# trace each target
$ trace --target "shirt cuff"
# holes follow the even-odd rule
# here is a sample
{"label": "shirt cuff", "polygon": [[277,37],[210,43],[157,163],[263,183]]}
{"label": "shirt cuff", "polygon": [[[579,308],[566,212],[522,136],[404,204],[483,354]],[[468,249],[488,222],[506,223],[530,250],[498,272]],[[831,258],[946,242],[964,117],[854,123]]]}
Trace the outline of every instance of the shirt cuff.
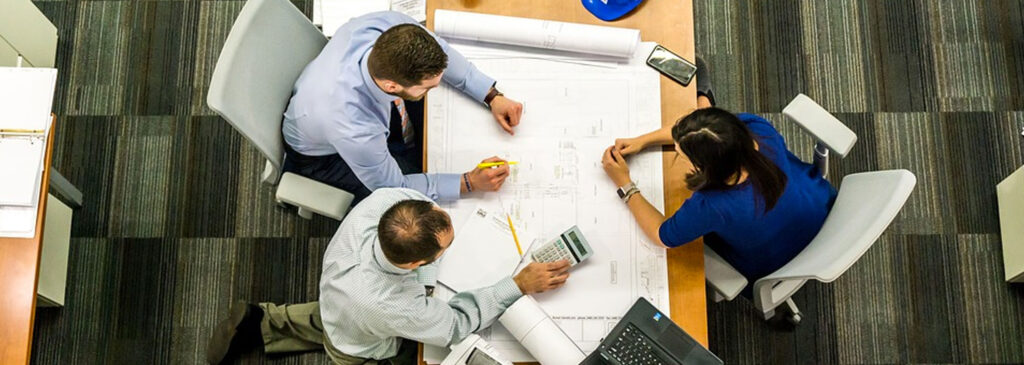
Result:
{"label": "shirt cuff", "polygon": [[491,87],[495,85],[496,81],[480,71],[470,73],[466,80],[466,85],[465,92],[475,100],[481,103],[483,103]]}
{"label": "shirt cuff", "polygon": [[460,196],[460,192],[462,181],[462,174],[438,174],[438,181],[437,190],[439,201],[449,202],[458,200]]}
{"label": "shirt cuff", "polygon": [[419,283],[425,286],[436,286],[437,281],[438,265],[434,264],[427,265],[421,266],[416,269],[418,283]]}
{"label": "shirt cuff", "polygon": [[510,275],[509,277],[503,279],[494,285],[493,286],[495,295],[498,302],[505,308],[511,305],[523,295],[518,286]]}

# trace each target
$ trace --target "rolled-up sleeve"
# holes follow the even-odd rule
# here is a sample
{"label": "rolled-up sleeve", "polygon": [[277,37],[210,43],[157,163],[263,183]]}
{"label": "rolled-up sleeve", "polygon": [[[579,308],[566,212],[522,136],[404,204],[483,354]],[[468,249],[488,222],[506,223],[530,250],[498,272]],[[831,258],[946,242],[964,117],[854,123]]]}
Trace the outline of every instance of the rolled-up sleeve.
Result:
{"label": "rolled-up sleeve", "polygon": [[[388,149],[386,133],[367,131],[350,137],[342,136],[333,140],[332,144],[360,181],[371,191],[381,188],[396,187],[408,188],[419,191],[434,201],[453,201],[458,199],[460,195],[461,174],[424,173],[404,175]],[[361,125],[373,125],[368,122]]]}
{"label": "rolled-up sleeve", "polygon": [[418,304],[413,310],[402,311],[403,318],[392,327],[393,335],[437,346],[445,346],[461,341],[478,330],[489,327],[509,306],[523,295],[511,277],[507,277],[491,286],[459,293],[448,301],[424,296],[416,299]]}

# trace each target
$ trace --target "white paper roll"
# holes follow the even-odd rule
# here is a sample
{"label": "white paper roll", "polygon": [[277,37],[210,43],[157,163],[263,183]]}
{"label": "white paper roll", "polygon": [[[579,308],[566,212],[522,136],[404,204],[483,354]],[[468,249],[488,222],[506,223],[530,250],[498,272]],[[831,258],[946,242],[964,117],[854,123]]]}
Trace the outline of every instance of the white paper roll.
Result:
{"label": "white paper roll", "polygon": [[633,55],[640,41],[640,30],[613,27],[484,14],[445,10],[435,10],[434,24],[435,32],[442,37],[558,50],[627,58]]}
{"label": "white paper roll", "polygon": [[584,360],[585,355],[573,341],[561,330],[532,297],[527,295],[522,297],[510,306],[498,320],[541,364],[559,365],[570,364],[578,364]]}

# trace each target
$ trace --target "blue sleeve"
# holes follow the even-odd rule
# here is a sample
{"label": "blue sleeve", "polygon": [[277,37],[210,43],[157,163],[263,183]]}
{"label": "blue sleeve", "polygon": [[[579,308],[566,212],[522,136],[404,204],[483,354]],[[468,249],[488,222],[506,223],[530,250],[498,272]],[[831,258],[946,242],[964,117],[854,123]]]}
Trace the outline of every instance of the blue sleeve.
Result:
{"label": "blue sleeve", "polygon": [[719,217],[719,214],[711,208],[705,199],[695,196],[685,201],[676,213],[662,224],[659,229],[659,237],[663,244],[669,247],[677,247],[692,241],[708,233],[713,232],[715,227],[714,223],[718,221],[713,218]]}
{"label": "blue sleeve", "polygon": [[453,87],[465,93],[475,100],[482,103],[487,95],[491,87],[495,84],[495,80],[480,71],[462,55],[451,47],[447,42],[438,36],[434,36],[448,57],[448,65],[442,77],[442,80]]}
{"label": "blue sleeve", "polygon": [[364,121],[372,120],[371,115],[352,115],[350,122],[361,130],[343,134],[331,142],[335,148],[361,182],[371,191],[381,188],[396,187],[408,188],[419,191],[434,201],[453,201],[459,199],[461,178],[460,174],[440,174],[436,173],[403,175],[402,171],[387,147],[387,134],[374,130],[373,123]]}

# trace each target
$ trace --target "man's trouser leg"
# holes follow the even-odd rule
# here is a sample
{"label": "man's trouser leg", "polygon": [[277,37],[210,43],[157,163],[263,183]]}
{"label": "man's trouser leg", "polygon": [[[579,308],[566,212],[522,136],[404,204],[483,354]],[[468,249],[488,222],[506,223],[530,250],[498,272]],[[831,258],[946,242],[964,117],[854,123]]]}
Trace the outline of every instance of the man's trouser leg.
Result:
{"label": "man's trouser leg", "polygon": [[271,303],[259,303],[260,308],[265,312],[261,324],[261,332],[264,343],[264,349],[266,354],[325,350],[334,364],[343,365],[366,365],[389,364],[397,365],[414,364],[418,352],[416,342],[404,339],[398,354],[391,359],[379,361],[347,355],[338,350],[332,345],[323,329],[318,302],[311,302],[302,304],[278,305]]}
{"label": "man's trouser leg", "polygon": [[264,314],[261,324],[261,332],[264,342],[265,353],[278,353],[312,351],[323,349],[323,331],[318,302],[309,302],[311,303],[278,305],[271,303],[258,303]]}

